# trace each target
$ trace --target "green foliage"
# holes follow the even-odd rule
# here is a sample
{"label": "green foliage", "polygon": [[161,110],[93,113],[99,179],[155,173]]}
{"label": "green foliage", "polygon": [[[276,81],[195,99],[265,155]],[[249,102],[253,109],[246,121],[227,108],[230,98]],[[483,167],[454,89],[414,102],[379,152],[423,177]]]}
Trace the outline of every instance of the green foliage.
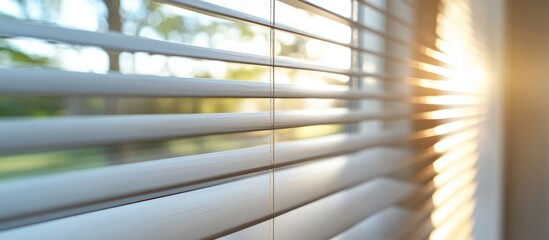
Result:
{"label": "green foliage", "polygon": [[20,63],[38,65],[46,65],[51,62],[49,58],[32,55],[20,50],[5,43],[6,42],[0,39],[0,55],[5,55],[9,56],[10,60],[14,62],[15,63]]}
{"label": "green foliage", "polygon": [[[61,97],[28,96],[0,96],[0,117],[15,116],[27,116],[34,117],[56,115],[63,111],[63,102]],[[8,56],[10,61],[16,64],[26,64],[42,66],[51,63],[49,58],[32,55],[11,46],[0,40],[0,54]]]}
{"label": "green foliage", "polygon": [[[227,150],[231,148],[245,147],[240,139],[225,135],[198,138],[180,139],[151,143],[145,147],[137,144],[127,144],[92,148],[8,156],[0,156],[0,179],[107,165],[128,162],[154,159],[213,151]],[[10,95],[0,97],[0,117],[47,117],[71,114],[79,115],[90,114],[169,114],[234,112],[239,110],[244,100],[235,98],[115,98],[86,97]],[[122,8],[120,12],[123,33],[139,35],[144,28],[152,29],[163,39],[172,41],[175,35],[175,41],[193,43],[197,36],[207,36],[208,45],[213,47],[217,38],[234,37],[245,40],[252,40],[257,34],[250,25],[222,20],[200,22],[195,19],[169,12],[161,4],[147,0],[143,0],[140,9],[136,11],[127,11]],[[19,6],[24,14],[24,19],[52,22],[59,13],[62,2],[71,0],[44,0],[40,1],[18,0]],[[33,54],[31,49],[18,49],[0,38],[0,57],[7,56],[13,65],[26,65],[49,67],[55,65],[55,59]],[[262,78],[268,69],[264,67],[232,66],[227,70],[226,79],[257,81]],[[288,56],[305,53],[304,42],[296,42],[296,44],[282,45],[282,53]],[[29,17],[30,5],[38,6],[42,12],[38,14],[41,19],[33,19]],[[195,72],[194,77],[211,78],[209,71]],[[258,101],[264,104],[259,106],[268,109],[268,102],[265,98]],[[99,24],[111,22],[106,15]],[[99,5],[104,5],[103,0],[94,0]],[[119,57],[119,54],[111,54],[110,57]],[[146,155],[156,155],[147,159]]]}
{"label": "green foliage", "polygon": [[17,96],[0,96],[0,117],[8,117],[18,116],[22,117],[26,116],[31,117],[40,117],[57,115],[62,114],[63,108],[63,101],[61,97],[26,96],[25,97]]}

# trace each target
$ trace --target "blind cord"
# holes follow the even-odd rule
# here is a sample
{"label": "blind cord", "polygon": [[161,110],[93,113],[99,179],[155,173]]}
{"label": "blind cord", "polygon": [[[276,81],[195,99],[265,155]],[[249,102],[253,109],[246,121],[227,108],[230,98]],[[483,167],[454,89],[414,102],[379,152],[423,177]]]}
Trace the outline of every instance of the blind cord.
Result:
{"label": "blind cord", "polygon": [[269,172],[269,177],[270,195],[269,202],[271,214],[271,218],[269,222],[269,239],[274,240],[274,230],[275,202],[274,198],[275,194],[275,173],[274,175],[275,167],[275,101],[275,57],[275,4],[276,0],[270,0],[269,6],[270,22],[270,30],[269,34],[270,40],[269,39],[270,47],[270,63],[271,65],[269,69],[270,71],[270,92],[271,96],[270,101],[270,118],[271,128],[270,151],[270,156],[271,168]]}

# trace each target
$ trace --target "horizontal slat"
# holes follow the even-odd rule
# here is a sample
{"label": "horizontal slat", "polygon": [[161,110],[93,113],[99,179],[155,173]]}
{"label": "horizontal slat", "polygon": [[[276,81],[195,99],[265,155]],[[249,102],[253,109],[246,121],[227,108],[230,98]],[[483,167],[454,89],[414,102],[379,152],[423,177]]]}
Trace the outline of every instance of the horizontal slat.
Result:
{"label": "horizontal slat", "polygon": [[439,171],[433,180],[437,185],[443,185],[448,182],[450,182],[460,173],[468,169],[475,168],[476,166],[478,156],[476,155],[469,155],[465,158],[462,158],[457,162],[453,164],[452,165],[449,169],[445,169],[444,171]]}
{"label": "horizontal slat", "polygon": [[475,200],[471,200],[463,203],[459,208],[459,211],[455,212],[456,213],[451,216],[451,220],[444,222],[444,224],[435,227],[430,235],[430,239],[445,239],[455,236],[459,229],[464,226],[468,223],[470,223],[472,217],[473,217],[475,206]]}
{"label": "horizontal slat", "polygon": [[[474,239],[475,236],[479,235],[474,233],[475,229],[478,228],[477,221],[478,223],[478,219],[475,215],[477,207],[476,203],[474,204],[473,204],[471,212],[468,218],[464,218],[462,222],[459,224],[457,224],[455,228],[449,234],[448,232],[448,236],[452,236],[456,239]],[[466,205],[461,208],[467,208],[470,207]],[[466,211],[470,211],[465,209],[464,209]]]}
{"label": "horizontal slat", "polygon": [[[454,181],[437,183],[433,181],[437,174],[437,173],[432,172],[428,182],[424,182],[422,187],[417,189],[409,198],[401,202],[401,205],[413,208],[420,206],[419,210],[423,214],[431,216],[431,214],[436,207],[446,205],[455,199],[457,193],[467,188],[474,187],[475,183],[474,179],[469,181],[462,181],[463,177],[475,171],[474,169],[470,170],[461,170],[459,174],[453,177]],[[454,182],[459,182],[456,187]]]}
{"label": "horizontal slat", "polygon": [[378,146],[386,144],[405,141],[410,137],[406,134],[391,132],[378,135],[371,136],[360,134],[336,135],[320,138],[315,138],[304,141],[284,142],[275,144],[274,148],[275,154],[274,158],[277,165],[283,165],[292,162],[316,158],[319,156],[332,155],[336,155],[342,153],[357,151],[365,148]]}
{"label": "horizontal slat", "polygon": [[382,9],[375,5],[365,0],[359,0],[359,3],[362,5],[366,6],[371,9],[378,11],[380,13],[384,14],[388,20],[396,22],[406,27],[410,28],[414,28],[414,27],[411,23],[404,19],[397,16],[386,10]]}
{"label": "horizontal slat", "polygon": [[[414,193],[410,194],[408,198],[400,202],[401,207],[402,206],[420,211],[418,217],[428,217],[433,218],[432,213],[438,206],[442,206],[447,204],[450,200],[454,199],[456,193],[462,188],[466,187],[468,185],[463,185],[454,192],[450,192],[453,198],[449,198],[444,201],[433,202],[433,195],[442,188],[447,185],[445,184],[439,185],[430,180],[430,181],[422,183],[413,182],[422,185],[422,187],[417,189]],[[437,175],[433,174],[430,179]]]}
{"label": "horizontal slat", "polygon": [[0,133],[4,140],[0,146],[0,153],[4,154],[28,151],[36,151],[50,149],[60,149],[70,147],[120,143],[122,142],[151,140],[202,135],[241,132],[307,126],[314,125],[351,123],[369,120],[381,120],[404,119],[431,120],[472,117],[481,114],[476,108],[455,108],[457,109],[441,110],[413,114],[405,113],[372,113],[342,109],[287,111],[275,112],[275,123],[271,124],[271,116],[270,112],[240,113],[191,114],[126,115],[122,116],[91,116],[59,117],[47,119],[6,120],[1,122]]}
{"label": "horizontal slat", "polygon": [[[474,233],[473,233],[475,226],[475,221],[477,220],[466,219],[466,222],[463,223],[459,225],[451,235],[452,236],[456,239],[473,239]],[[474,215],[473,217],[470,218],[474,218]]]}
{"label": "horizontal slat", "polygon": [[402,238],[404,238],[408,240],[422,240],[429,239],[429,234],[433,231],[434,227],[431,222],[429,218],[427,218],[422,221],[420,221],[414,228],[408,229],[411,231],[401,234]]}
{"label": "horizontal slat", "polygon": [[299,9],[305,10],[318,15],[326,18],[340,23],[348,26],[352,26],[356,23],[351,19],[349,18],[323,8],[318,8],[309,4],[303,2],[299,0],[279,0],[279,1]]}
{"label": "horizontal slat", "polygon": [[282,215],[274,218],[274,235],[280,239],[326,239],[344,230],[370,215],[393,204],[403,198],[413,190],[415,186],[411,184],[382,178],[369,181],[363,184],[327,197]]}
{"label": "horizontal slat", "polygon": [[[175,186],[182,186],[250,171],[271,166],[270,157],[270,144],[256,147],[152,161],[85,170],[10,181],[0,184],[0,195],[9,197],[0,198],[0,204],[4,210],[0,212],[0,222],[9,221],[10,218],[19,218],[26,215],[34,215],[61,208],[72,208],[85,205],[168,188]],[[378,135],[344,134],[301,140],[277,143],[275,147],[275,166],[283,166],[310,159],[317,159],[321,157],[338,155],[387,144],[405,142],[411,139],[418,139],[418,134],[407,134],[386,132]],[[421,160],[437,153],[430,150],[427,154],[421,154]],[[75,193],[61,198],[56,197],[67,192]],[[427,137],[438,136],[434,131],[432,135],[421,134],[421,137]],[[459,131],[470,126],[465,124],[462,128],[457,128],[452,131]]]}
{"label": "horizontal slat", "polygon": [[[454,201],[462,202],[460,195],[460,193],[470,191],[475,188],[474,180],[469,181],[457,181],[461,182],[456,188],[454,182],[447,182],[440,185],[436,185],[432,182],[425,186],[425,190],[418,191],[418,193],[410,194],[410,198],[420,198],[423,202],[418,208],[414,209],[415,213],[414,218],[410,219],[408,226],[400,230],[398,239],[411,237],[409,239],[425,239],[424,236],[429,234],[433,229],[433,223],[437,221],[440,225],[440,217],[434,216],[441,213],[436,213],[439,209],[443,209],[448,207],[455,210],[460,208],[456,208]],[[433,200],[433,194],[441,191],[446,191],[445,195],[452,197],[440,199],[434,203]],[[450,186],[451,190],[444,190]],[[468,172],[465,170],[464,174]],[[444,217],[444,213],[441,217]]]}
{"label": "horizontal slat", "polygon": [[273,94],[270,83],[229,80],[156,76],[152,75],[144,75],[112,73],[102,74],[64,71],[45,69],[15,68],[11,69],[0,69],[0,73],[3,77],[0,81],[0,93],[11,94],[80,96],[128,96],[151,97],[221,97],[276,98],[317,98],[340,99],[377,99],[391,101],[401,101],[419,104],[452,105],[460,105],[459,100],[465,101],[461,105],[481,104],[480,100],[471,96],[461,95],[429,96],[418,96],[392,95],[354,90],[333,90],[326,87],[306,87],[289,84],[275,84]]}
{"label": "horizontal slat", "polygon": [[[299,0],[280,0],[280,1],[300,9],[303,9],[335,21],[357,29],[361,31],[365,31],[373,33],[387,40],[407,48],[418,54],[426,56],[431,58],[431,56],[426,54],[422,51],[419,51],[424,45],[412,42],[411,40],[400,38],[375,29],[365,25],[352,19],[338,14],[328,9],[320,7],[311,2]],[[376,55],[386,57],[384,58],[394,60],[398,63],[408,64],[408,59],[390,54],[374,52],[358,47],[354,49]],[[386,15],[387,19],[399,22],[404,28],[415,28],[412,24],[398,18],[391,14],[392,15]],[[365,1],[361,1],[362,3],[366,3]],[[370,6],[374,5],[369,4]]]}
{"label": "horizontal slat", "polygon": [[50,149],[57,149],[78,146],[94,145],[156,139],[208,134],[263,130],[271,129],[269,112],[260,113],[232,114],[214,114],[148,115],[106,116],[82,117],[69,117],[39,120],[8,120],[0,122],[0,135],[2,139],[0,146],[0,152],[9,153]]}
{"label": "horizontal slat", "polygon": [[[478,149],[478,142],[475,140],[478,136],[478,131],[477,133],[469,135],[456,141],[451,147],[445,148],[444,154],[442,154],[436,159],[434,159],[433,163],[421,170],[418,170],[417,174],[413,178],[414,181],[421,182],[430,181],[432,178],[432,174],[436,174],[448,171],[455,173],[454,166],[473,164],[473,162],[478,156],[476,153]],[[476,124],[469,127],[463,127],[456,131],[456,134],[449,134],[449,136],[455,136],[460,134],[464,131],[475,130],[479,127]],[[436,149],[436,145],[432,147]]]}
{"label": "horizontal slat", "polygon": [[[355,151],[369,147],[373,147],[388,144],[400,143],[414,140],[454,133],[466,130],[471,128],[475,128],[480,121],[469,121],[465,124],[461,124],[457,127],[448,128],[443,131],[439,130],[439,126],[409,134],[394,132],[388,132],[375,136],[361,134],[351,135],[337,135],[320,138],[315,138],[307,140],[288,143],[279,143],[275,144],[274,149],[276,153],[274,157],[276,164],[280,164],[314,158],[320,156]],[[447,149],[452,150],[454,146],[459,146],[459,143],[476,137],[476,135],[468,135],[467,138],[459,139],[460,141],[455,143],[455,145]]]}
{"label": "horizontal slat", "polygon": [[431,219],[433,223],[437,226],[441,225],[451,217],[455,212],[460,210],[460,206],[465,202],[470,201],[475,199],[476,184],[471,184],[457,191],[453,195],[453,197],[443,204],[436,207],[433,211],[431,215]]}
{"label": "horizontal slat", "polygon": [[262,174],[256,176],[216,186],[132,204],[89,213],[0,232],[0,239],[45,239],[66,240],[79,239],[85,240],[110,239],[182,239],[203,239],[270,214],[269,200],[270,196],[269,187],[269,174]]}
{"label": "horizontal slat", "polygon": [[451,181],[442,186],[437,186],[436,190],[433,194],[432,198],[435,205],[441,205],[446,202],[453,197],[454,192],[455,193],[465,186],[470,185],[475,183],[477,169],[470,169],[465,171],[464,171],[459,174]]}
{"label": "horizontal slat", "polygon": [[[406,239],[424,239],[422,236],[429,233],[433,228],[433,224],[438,226],[444,222],[447,218],[448,214],[453,214],[460,210],[454,201],[463,202],[463,198],[459,194],[470,189],[475,187],[469,182],[462,185],[458,188],[453,189],[447,194],[452,197],[442,201],[438,201],[435,205],[432,198],[433,194],[451,184],[445,184],[441,186],[435,186],[434,184],[430,184],[433,189],[429,191],[425,191],[426,199],[424,196],[424,202],[420,208],[416,209],[416,213],[412,219],[408,222],[408,226],[404,227],[398,231],[400,237],[395,239],[405,238],[402,236],[407,236]],[[420,197],[414,194],[410,194],[410,198]],[[465,198],[470,199],[467,194],[467,192]],[[438,210],[444,211],[442,213]]]}
{"label": "horizontal slat", "polygon": [[204,97],[273,98],[315,98],[338,99],[376,99],[390,101],[403,101],[411,104],[456,105],[473,105],[484,104],[480,98],[462,94],[438,96],[418,96],[392,95],[354,90],[333,90],[327,87],[306,87],[289,84],[274,84],[274,94],[270,83],[228,80],[156,76],[152,75],[146,75],[111,73],[103,74],[42,69],[18,68],[8,69],[0,69],[0,73],[3,77],[0,81],[0,93],[9,94],[43,95],[80,96],[127,96],[150,97]]}
{"label": "horizontal slat", "polygon": [[286,128],[306,126],[326,124],[335,124],[352,123],[371,120],[389,120],[413,118],[418,119],[428,119],[428,116],[405,113],[375,113],[359,111],[350,111],[346,109],[325,109],[321,110],[312,110],[290,111],[285,111],[275,112],[274,117],[274,129],[282,128]]}
{"label": "horizontal slat", "polygon": [[[271,146],[264,145],[256,147],[213,153],[122,165],[66,173],[5,182],[0,185],[0,195],[9,197],[0,198],[0,205],[4,210],[0,212],[0,220],[4,221],[25,215],[29,215],[59,208],[68,208],[96,202],[105,201],[135,194],[189,184],[231,174],[269,167],[271,164],[269,155]],[[277,163],[286,164],[302,160],[330,155],[335,155],[365,148],[379,146],[398,139],[404,139],[404,135],[394,134],[363,137],[359,135],[341,135],[279,143],[277,147]],[[61,199],[57,197],[67,192],[74,193]],[[294,154],[304,151],[308,154]],[[336,146],[346,146],[340,149]]]}
{"label": "horizontal slat", "polygon": [[394,239],[426,239],[424,238],[418,238],[418,236],[412,236],[412,233],[415,233],[417,230],[422,228],[427,223],[431,224],[430,215],[434,207],[431,201],[425,201],[425,204],[416,209],[409,209],[413,212],[412,216],[408,219],[407,223],[400,228],[395,230],[395,235]]}
{"label": "horizontal slat", "polygon": [[410,181],[422,186],[416,190],[413,194],[410,194],[409,198],[406,199],[400,202],[400,205],[404,206],[408,208],[416,208],[424,203],[429,200],[432,195],[436,189],[435,184],[431,181],[432,177],[431,175],[431,179],[428,180],[424,182],[420,182],[412,180]]}
{"label": "horizontal slat", "polygon": [[[258,112],[256,113],[229,113],[207,114],[168,114],[146,115],[66,117],[61,118],[33,120],[5,120],[0,126],[0,133],[4,140],[0,146],[0,152],[10,153],[28,150],[38,150],[64,148],[74,146],[94,145],[178,137],[250,131],[273,129],[269,112]],[[312,110],[284,112],[277,112],[274,128],[285,128],[320,124],[347,123],[372,119],[390,119],[408,117],[410,114],[373,114],[347,111],[343,109],[327,109],[320,111]]]}
{"label": "horizontal slat", "polygon": [[247,170],[262,168],[270,165],[270,145],[242,149],[159,160],[78,171],[3,182],[0,185],[0,195],[7,197],[0,198],[0,205],[3,210],[0,213],[0,222],[7,222],[11,219],[16,219],[26,215],[30,216],[48,212],[57,209],[68,209],[89,204],[98,203],[116,199],[178,186],[182,186],[212,178],[230,174],[237,174]]}
{"label": "horizontal slat", "polygon": [[[181,43],[176,43],[126,35],[120,33],[110,32],[95,32],[73,29],[59,27],[51,25],[31,23],[22,21],[2,19],[0,22],[0,36],[19,37],[28,37],[68,43],[95,46],[114,50],[130,52],[145,52],[170,56],[175,56],[223,61],[268,66],[273,66],[271,57],[195,46]],[[332,68],[327,66],[318,65],[286,58],[278,57],[275,62],[274,66],[289,68],[333,73],[357,76],[368,76],[369,74],[362,72],[358,72],[347,69]]]}
{"label": "horizontal slat", "polygon": [[[212,16],[225,18],[225,19],[242,21],[276,29],[306,37],[350,48],[365,53],[371,54],[404,63],[408,63],[408,59],[402,58],[395,56],[389,55],[386,53],[374,51],[356,46],[347,42],[340,42],[327,37],[315,34],[295,28],[294,27],[279,23],[273,24],[270,20],[244,13],[228,8],[203,1],[191,0],[158,0],[161,2],[166,2],[177,6],[181,6],[198,12]],[[327,18],[334,20],[334,19],[331,15],[321,14],[323,17],[330,16]],[[337,19],[342,18],[342,16],[334,18]],[[341,22],[340,20],[336,20],[336,22]],[[316,11],[314,12],[318,13],[320,12]]]}
{"label": "horizontal slat", "polygon": [[318,35],[295,28],[294,27],[279,23],[274,24],[268,19],[263,18],[248,14],[211,3],[199,0],[160,0],[160,2],[164,2],[190,9],[204,14],[231,20],[240,20],[248,23],[252,23],[279,30],[327,42],[348,47],[353,47],[349,43],[337,41],[323,36]]}
{"label": "horizontal slat", "polygon": [[477,107],[464,107],[460,108],[449,108],[445,109],[426,112],[422,112],[414,114],[411,118],[418,120],[422,119],[427,120],[425,119],[432,120],[437,120],[458,118],[468,118],[472,117],[481,116],[485,114],[484,109]]}
{"label": "horizontal slat", "polygon": [[408,47],[412,45],[411,42],[395,37],[386,33],[367,26],[358,22],[357,22],[352,19],[338,14],[330,10],[324,8],[320,8],[305,2],[297,0],[280,0],[280,1],[297,8],[306,10],[311,12],[325,17],[341,23],[364,31],[368,31],[395,43]]}
{"label": "horizontal slat", "polygon": [[[69,43],[94,46],[121,51],[134,52],[145,52],[170,56],[176,56],[233,62],[267,66],[273,66],[272,61],[268,56],[263,56],[236,52],[216,49],[193,46],[187,44],[162,41],[110,32],[105,33],[99,32],[94,32],[58,27],[51,25],[40,24],[4,19],[0,21],[0,36],[8,36],[13,37],[22,36]],[[346,69],[333,68],[290,59],[283,57],[277,57],[274,66],[341,74],[356,76],[371,76],[385,78],[379,74],[353,71]],[[408,63],[408,60],[380,53],[367,51],[366,49],[357,49],[372,54],[381,56],[401,62]],[[424,52],[417,51],[422,54]]]}
{"label": "horizontal slat", "polygon": [[274,193],[274,207],[276,213],[288,211],[307,203],[376,177],[382,176],[401,168],[406,165],[411,157],[411,153],[407,151],[375,148],[363,151],[353,154],[309,163],[277,170],[274,174]]}
{"label": "horizontal slat", "polygon": [[[264,18],[245,13],[201,0],[155,0],[155,1],[172,4],[178,6],[182,6],[190,9],[194,11],[213,16],[227,18],[231,20],[238,20],[243,21],[248,23],[252,23],[268,27],[273,27],[274,24],[268,18]],[[287,26],[288,28],[293,29],[291,26]],[[277,24],[277,28],[281,26]]]}
{"label": "horizontal slat", "polygon": [[390,101],[404,101],[411,100],[410,98],[403,95],[391,95],[379,93],[371,93],[363,91],[357,90],[344,90],[346,91],[331,90],[326,87],[324,88],[316,88],[313,86],[302,87],[288,84],[274,84],[274,98],[319,98],[342,99],[380,99]]}
{"label": "horizontal slat", "polygon": [[241,230],[228,235],[226,235],[217,239],[218,240],[257,240],[270,239],[270,236],[272,236],[271,231],[272,227],[270,226],[272,221],[273,220],[269,220]]}
{"label": "horizontal slat", "polygon": [[0,80],[0,93],[13,94],[39,94],[62,95],[119,96],[166,97],[235,97],[268,98],[274,97],[281,98],[328,98],[351,99],[368,99],[407,100],[406,96],[395,96],[359,91],[340,91],[323,88],[307,87],[301,87],[289,84],[274,84],[275,92],[271,93],[271,83],[230,80],[224,80],[193,78],[167,77],[150,75],[125,74],[115,73],[101,74],[40,69],[16,69],[0,69],[0,75],[4,76]]}
{"label": "horizontal slat", "polygon": [[[114,208],[75,216],[1,232],[0,236],[4,239],[32,239],[36,238],[45,239],[173,239],[183,236],[189,239],[205,238],[235,227],[244,222],[249,222],[269,214],[269,208],[268,175],[264,174],[258,176],[204,189]],[[368,182],[280,216],[275,219],[275,229],[285,229],[300,216],[310,217],[314,212],[329,215],[343,211],[349,212],[336,227],[332,226],[324,229],[321,234],[328,234],[354,221],[358,218],[362,218],[400,199],[413,189],[412,185],[388,180],[381,179]],[[361,200],[366,197],[370,198],[370,205],[360,208],[355,208],[363,205]],[[91,228],[101,230],[82,235],[82,230]],[[326,221],[330,222],[331,216],[316,218],[317,221]],[[295,230],[287,229],[283,234],[296,234]],[[322,208],[327,211],[311,211],[315,208]],[[342,201],[348,204],[333,204]]]}
{"label": "horizontal slat", "polygon": [[[276,239],[327,239],[336,234],[338,230],[347,228],[357,220],[359,216],[368,217],[373,217],[379,214],[370,215],[383,208],[389,206],[398,199],[410,192],[413,187],[408,184],[391,180],[381,179],[376,179],[325,198],[283,215],[279,216],[274,219],[274,235]],[[225,240],[236,239],[265,239],[264,236],[270,236],[271,230],[269,220],[253,226],[225,236],[219,239]],[[359,238],[336,238],[339,239],[359,239],[365,236],[373,236],[361,234]],[[364,204],[366,200],[368,204]]]}
{"label": "horizontal slat", "polygon": [[[0,205],[5,207],[5,211],[1,212],[0,220],[55,208],[68,207],[143,192],[179,185],[187,184],[214,177],[270,166],[269,155],[270,145],[263,145],[258,147],[160,160],[94,169],[41,177],[6,182],[0,185],[0,195],[11,196],[17,196],[12,198],[0,198]],[[380,146],[384,144],[406,139],[406,135],[395,133],[388,133],[380,135],[369,136],[357,135],[339,135],[279,143],[276,146],[277,155],[276,160],[277,164],[286,164],[307,159],[350,152],[369,147]],[[76,193],[61,199],[55,197],[64,192],[71,192]],[[42,199],[38,203],[35,199]],[[120,181],[115,179],[124,179]]]}
{"label": "horizontal slat", "polygon": [[366,235],[369,239],[382,240],[391,240],[398,239],[396,235],[398,231],[394,229],[399,229],[407,224],[407,222],[413,217],[413,213],[406,209],[395,207],[391,207],[374,214],[348,229],[331,238],[331,240],[346,240],[363,239]]}
{"label": "horizontal slat", "polygon": [[[411,77],[406,79],[409,84],[418,87],[436,90],[441,90],[445,92],[454,92],[456,93],[472,95],[480,97],[485,97],[486,95],[478,91],[478,87],[475,87],[477,83],[470,82],[466,84],[463,79],[455,80],[438,80],[432,79]],[[398,79],[398,77],[394,77],[394,79]]]}
{"label": "horizontal slat", "polygon": [[192,78],[167,77],[151,75],[146,75],[111,73],[103,74],[65,71],[46,69],[11,68],[13,69],[0,69],[0,93],[11,94],[61,95],[78,96],[129,96],[152,97],[259,97],[263,98],[271,97],[270,83]]}

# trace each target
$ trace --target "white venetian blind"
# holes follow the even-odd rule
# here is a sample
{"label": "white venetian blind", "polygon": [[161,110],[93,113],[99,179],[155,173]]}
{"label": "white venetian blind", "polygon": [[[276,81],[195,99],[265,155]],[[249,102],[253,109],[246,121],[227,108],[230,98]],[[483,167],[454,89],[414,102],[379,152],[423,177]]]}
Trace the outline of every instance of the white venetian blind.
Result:
{"label": "white venetian blind", "polygon": [[[465,43],[450,41],[472,33],[465,27],[455,34],[452,23],[442,19],[452,12],[441,10],[463,5],[454,1],[433,2],[435,11],[425,11],[419,1],[350,0],[346,1],[251,0],[79,1],[63,1],[50,5],[19,5],[21,9],[30,8],[27,15],[8,10],[0,21],[0,33],[4,62],[0,72],[1,114],[0,137],[0,239],[394,239],[409,236],[418,238],[447,236],[443,232],[458,233],[447,219],[458,218],[464,223],[471,216],[453,216],[462,206],[471,211],[473,203],[477,138],[483,113],[481,96],[463,84],[459,62],[470,59],[453,59],[455,53],[449,47]],[[450,33],[437,30],[435,25],[449,27]]]}

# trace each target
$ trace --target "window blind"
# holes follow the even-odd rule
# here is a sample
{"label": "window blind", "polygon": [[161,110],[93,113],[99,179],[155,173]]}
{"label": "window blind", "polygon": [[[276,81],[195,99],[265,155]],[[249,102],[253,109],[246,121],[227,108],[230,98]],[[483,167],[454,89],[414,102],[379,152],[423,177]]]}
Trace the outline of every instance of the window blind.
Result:
{"label": "window blind", "polygon": [[[263,1],[217,1],[213,0],[97,1],[96,17],[105,15],[103,25],[89,30],[86,24],[63,22],[63,10],[56,19],[28,19],[16,15],[0,19],[0,35],[11,56],[0,72],[0,91],[3,103],[21,107],[20,111],[6,110],[0,123],[0,162],[5,174],[0,181],[0,239],[355,239],[442,238],[451,234],[470,235],[470,230],[459,230],[458,225],[468,221],[474,206],[475,180],[479,130],[484,118],[483,99],[470,79],[460,79],[461,58],[454,62],[454,39],[475,40],[469,28],[453,23],[468,18],[464,5],[456,1],[433,2],[440,7],[429,13],[424,10],[424,3],[408,0],[390,1],[370,0],[330,1],[297,0]],[[473,61],[479,62],[478,48],[471,46]],[[66,1],[61,1],[61,8],[71,9]],[[453,38],[454,31],[461,31],[462,36]],[[50,57],[40,63],[38,55]]]}

